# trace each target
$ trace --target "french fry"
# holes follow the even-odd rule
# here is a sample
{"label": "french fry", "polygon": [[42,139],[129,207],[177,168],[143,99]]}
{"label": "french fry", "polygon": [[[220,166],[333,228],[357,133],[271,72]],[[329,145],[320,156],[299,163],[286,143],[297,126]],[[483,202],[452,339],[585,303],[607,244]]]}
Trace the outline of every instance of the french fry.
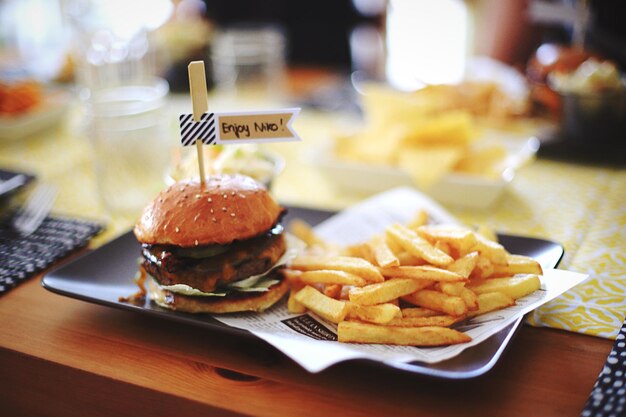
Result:
{"label": "french fry", "polygon": [[494,266],[490,259],[482,255],[478,257],[478,258],[475,266],[470,276],[471,280],[479,280],[488,278],[492,275],[494,270]]}
{"label": "french fry", "polygon": [[479,307],[478,301],[477,294],[471,290],[465,287],[464,287],[461,292],[459,296],[462,298],[466,305],[468,310],[473,311],[478,309]]}
{"label": "french fry", "polygon": [[451,256],[452,256],[452,250],[451,246],[447,243],[441,240],[436,240],[434,246],[435,248]]}
{"label": "french fry", "polygon": [[288,228],[292,234],[307,244],[307,246],[320,246],[325,248],[329,247],[328,246],[327,242],[317,236],[310,225],[306,222],[300,219],[293,219],[289,224]]}
{"label": "french fry", "polygon": [[485,238],[492,241],[497,242],[498,242],[498,240],[496,232],[492,229],[483,224],[482,224],[477,228],[477,233],[481,235]]}
{"label": "french fry", "polygon": [[414,255],[408,252],[398,243],[391,237],[385,232],[385,241],[387,245],[394,255],[399,260],[399,264],[403,266],[413,266],[424,265],[428,263],[427,261],[420,257]]}
{"label": "french fry", "polygon": [[353,303],[363,305],[372,305],[385,303],[427,287],[431,285],[432,281],[425,280],[409,279],[390,279],[386,281],[358,288],[359,287],[352,288],[349,292],[349,298]]}
{"label": "french fry", "polygon": [[477,240],[474,232],[462,226],[448,225],[425,225],[417,229],[418,234],[425,239],[431,242],[440,241],[444,242],[453,247],[461,253],[466,253],[475,245]]}
{"label": "french fry", "polygon": [[339,297],[340,300],[344,300],[349,301],[349,291],[354,287],[347,286],[343,286],[342,285],[341,290]]}
{"label": "french fry", "polygon": [[306,312],[306,307],[295,299],[296,293],[304,286],[298,281],[291,281],[291,286],[288,298],[287,304],[287,308],[290,313],[295,314],[301,314]]}
{"label": "french fry", "polygon": [[478,252],[471,252],[467,254],[456,260],[450,265],[446,268],[450,271],[458,274],[464,278],[469,278],[472,272],[476,266],[479,257]]}
{"label": "french fry", "polygon": [[426,146],[415,145],[415,146],[406,147],[402,152],[397,155],[397,161],[399,165],[420,188],[425,190],[436,185],[437,182],[453,169],[454,165],[462,158],[464,151],[463,147],[455,145],[440,145],[434,146],[430,145]]}
{"label": "french fry", "polygon": [[426,240],[417,235],[417,233],[410,229],[399,224],[394,224],[386,229],[386,233],[408,252],[423,259],[436,266],[446,266],[452,263],[454,259],[444,252],[435,248]]}
{"label": "french fry", "polygon": [[492,144],[492,145],[479,148],[473,148],[468,151],[463,158],[459,161],[455,167],[455,170],[459,172],[492,176],[501,174],[502,166],[498,166],[501,161],[505,159],[508,153],[506,147],[502,144]]}
{"label": "french fry", "polygon": [[372,323],[383,324],[388,323],[401,314],[401,311],[399,307],[391,303],[387,303],[369,306],[364,306],[350,302],[349,304],[350,308],[347,317],[349,319],[356,319]]}
{"label": "french fry", "polygon": [[460,275],[450,271],[443,269],[430,266],[399,266],[395,267],[379,268],[384,277],[401,278],[424,279],[436,281],[455,282],[463,281],[467,280]]}
{"label": "french fry", "polygon": [[461,296],[465,287],[465,282],[439,282],[439,288],[444,294],[454,296]]}
{"label": "french fry", "polygon": [[293,288],[295,283],[300,283],[300,278],[302,274],[302,271],[300,271],[289,269],[281,269],[281,272],[285,278],[291,282]]}
{"label": "french fry", "polygon": [[348,272],[337,270],[314,270],[310,271],[304,271],[299,276],[300,281],[305,284],[314,284],[318,283],[325,284],[335,284],[357,286],[364,286],[367,282],[366,280],[357,275]]}
{"label": "french fry", "polygon": [[533,274],[528,274],[526,275],[518,275],[513,277],[499,278],[493,278],[487,279],[477,284],[469,284],[468,288],[469,288],[477,294],[496,292],[504,293],[514,299],[517,299],[527,295],[539,289],[541,285],[540,281],[537,275]]}
{"label": "french fry", "polygon": [[295,296],[296,292],[296,291],[291,290],[289,295],[287,303],[287,308],[290,314],[301,314],[306,312],[306,307],[297,301],[294,296]]}
{"label": "french fry", "polygon": [[415,256],[403,250],[395,255],[400,262],[400,266],[416,266],[425,265],[428,263],[423,259]]}
{"label": "french fry", "polygon": [[465,283],[455,283],[441,282],[439,284],[439,288],[444,294],[452,296],[456,296],[462,298],[466,305],[469,310],[474,310],[478,308],[476,293],[465,287]]}
{"label": "french fry", "polygon": [[471,341],[471,337],[465,334],[449,328],[436,326],[411,328],[401,327],[384,326],[351,321],[344,321],[338,324],[338,339],[340,342],[359,343],[371,343],[422,346],[437,346],[463,343]]}
{"label": "french fry", "polygon": [[499,292],[490,292],[490,293],[477,294],[478,305],[478,309],[468,312],[467,316],[472,317],[476,316],[515,305],[515,300],[511,297],[506,294]]}
{"label": "french fry", "polygon": [[324,289],[323,294],[331,298],[336,299],[340,299],[343,286],[339,284],[327,284],[329,285],[325,285]]}
{"label": "french fry", "polygon": [[[470,143],[475,136],[471,115],[466,110],[456,110],[434,115],[430,114],[428,118],[424,118],[421,120],[414,118],[411,122],[404,141],[406,145],[420,146],[429,145],[446,145],[453,148],[458,147],[461,153],[465,152],[465,146]],[[431,168],[430,164],[426,160],[425,166]]]}
{"label": "french fry", "polygon": [[455,296],[449,296],[438,291],[424,289],[402,297],[402,299],[412,304],[434,310],[442,312],[449,315],[456,316],[464,315],[467,311],[467,306],[462,298]]}
{"label": "french fry", "polygon": [[493,277],[506,277],[518,274],[533,274],[542,275],[543,273],[541,266],[537,261],[530,257],[518,255],[509,255],[507,257],[507,264],[503,265],[494,265],[494,270],[492,274]]}
{"label": "french fry", "polygon": [[367,244],[371,251],[376,264],[381,267],[399,266],[400,262],[391,250],[387,244],[384,236],[380,235],[375,235]]}
{"label": "french fry", "polygon": [[325,269],[330,270],[340,270],[360,276],[370,282],[383,282],[384,278],[377,268],[367,261],[361,258],[341,256],[316,256],[300,255],[291,262],[290,268],[303,271],[308,271]]}
{"label": "french fry", "polygon": [[486,238],[479,234],[475,234],[476,240],[476,244],[472,247],[472,251],[477,251],[483,256],[487,257],[493,264],[506,265],[508,260],[508,253],[504,247],[498,243],[490,240]]}
{"label": "french fry", "polygon": [[407,225],[408,228],[415,230],[421,226],[426,225],[428,222],[428,217],[429,219],[428,213],[424,210],[422,209],[417,211],[413,218],[411,219]]}
{"label": "french fry", "polygon": [[333,299],[324,295],[314,288],[307,285],[296,293],[294,297],[296,301],[300,303],[313,312],[327,320],[334,323],[339,323],[345,318],[349,310],[349,306],[347,302]]}
{"label": "french fry", "polygon": [[398,317],[394,318],[386,324],[390,326],[407,327],[416,327],[437,326],[448,327],[452,325],[458,321],[459,317],[450,316],[446,315],[436,315],[438,316],[424,317]]}
{"label": "french fry", "polygon": [[410,307],[401,309],[402,317],[430,317],[434,316],[441,315],[441,312],[422,307]]}
{"label": "french fry", "polygon": [[348,246],[343,250],[342,255],[350,257],[354,257],[363,259],[372,264],[376,264],[376,260],[375,260],[373,252],[370,246],[366,243],[361,243],[357,244]]}
{"label": "french fry", "polygon": [[384,236],[385,242],[387,246],[392,252],[396,256],[401,253],[406,253],[406,252],[403,247],[392,238],[386,233],[382,236]]}

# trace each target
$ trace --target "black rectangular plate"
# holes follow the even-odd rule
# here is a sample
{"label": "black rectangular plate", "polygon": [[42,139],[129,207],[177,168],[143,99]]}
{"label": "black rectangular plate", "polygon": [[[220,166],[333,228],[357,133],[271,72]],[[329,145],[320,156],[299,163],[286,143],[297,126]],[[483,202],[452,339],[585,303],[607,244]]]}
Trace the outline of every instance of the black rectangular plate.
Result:
{"label": "black rectangular plate", "polygon": [[[147,300],[141,306],[118,301],[119,296],[128,296],[138,291],[133,279],[137,271],[137,260],[140,254],[140,246],[131,231],[107,244],[49,272],[42,280],[43,287],[55,293],[74,298],[111,307],[138,312],[162,318],[204,327],[216,331],[223,331],[237,336],[256,337],[247,331],[228,326],[207,315],[195,315],[172,311],[161,308]],[[513,336],[521,321],[520,319],[483,342],[466,350],[456,357],[436,364],[390,362],[383,365],[411,373],[450,379],[466,379],[479,376],[490,370],[495,364]],[[507,235],[499,235],[500,242],[512,253],[530,256],[537,259],[546,270],[557,266],[564,252],[563,247],[557,243],[540,239]],[[288,213],[283,223],[287,224],[291,219],[299,218],[315,225],[333,215],[333,212],[294,207],[288,207]]]}

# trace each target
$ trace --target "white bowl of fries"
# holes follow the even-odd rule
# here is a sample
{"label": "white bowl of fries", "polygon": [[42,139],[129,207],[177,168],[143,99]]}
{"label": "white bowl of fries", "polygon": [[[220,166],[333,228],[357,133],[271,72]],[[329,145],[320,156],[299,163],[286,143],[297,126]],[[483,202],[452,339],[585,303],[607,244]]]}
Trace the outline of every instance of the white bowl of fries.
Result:
{"label": "white bowl of fries", "polygon": [[371,194],[399,186],[413,186],[443,203],[471,207],[484,208],[494,203],[508,183],[512,180],[517,169],[532,160],[540,142],[530,134],[533,126],[516,126],[523,118],[525,108],[523,99],[510,97],[494,83],[469,81],[458,85],[429,86],[413,92],[402,92],[385,85],[375,84],[364,86],[360,89],[364,120],[358,122],[356,128],[344,129],[336,133],[330,145],[315,154],[316,161],[338,186],[359,192]]}
{"label": "white bowl of fries", "polygon": [[[476,208],[486,208],[495,203],[506,187],[514,178],[517,170],[534,159],[539,146],[539,141],[536,137],[520,138],[509,138],[503,137],[499,139],[484,139],[484,145],[493,143],[502,149],[501,159],[490,168],[490,173],[453,171],[445,172],[425,186],[421,186],[408,169],[388,164],[372,163],[343,159],[337,156],[330,147],[319,149],[313,155],[314,161],[337,187],[363,194],[373,194],[397,187],[406,186],[414,187],[442,203],[458,206]],[[421,162],[415,162],[423,171],[428,171],[430,167],[437,168],[437,156],[433,155],[429,161],[429,154],[424,154]],[[484,161],[486,166],[492,162],[478,155],[473,163],[479,168]]]}

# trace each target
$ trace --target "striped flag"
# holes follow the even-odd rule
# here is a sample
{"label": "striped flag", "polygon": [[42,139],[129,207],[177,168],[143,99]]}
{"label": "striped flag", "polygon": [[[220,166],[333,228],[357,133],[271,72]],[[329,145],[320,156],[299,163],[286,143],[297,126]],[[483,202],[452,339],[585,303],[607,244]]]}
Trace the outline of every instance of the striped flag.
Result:
{"label": "striped flag", "polygon": [[300,112],[300,108],[289,108],[285,109],[210,113],[206,112],[202,114],[199,121],[195,121],[192,114],[180,114],[179,121],[181,136],[181,142],[183,146],[192,146],[199,140],[206,145],[273,142],[300,141],[299,137],[292,127],[293,120]]}
{"label": "striped flag", "polygon": [[201,140],[204,145],[216,144],[215,117],[215,113],[203,113],[199,121],[195,121],[192,114],[181,114],[179,118],[179,123],[181,131],[181,142],[183,146],[191,146],[195,144],[197,140]]}

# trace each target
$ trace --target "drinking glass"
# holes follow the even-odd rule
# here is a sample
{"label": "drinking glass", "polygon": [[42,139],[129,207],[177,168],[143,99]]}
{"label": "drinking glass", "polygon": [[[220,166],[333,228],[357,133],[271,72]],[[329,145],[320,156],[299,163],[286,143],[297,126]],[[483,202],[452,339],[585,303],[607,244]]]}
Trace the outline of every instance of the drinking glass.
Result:
{"label": "drinking glass", "polygon": [[137,216],[141,210],[155,195],[162,186],[163,176],[170,158],[169,118],[166,110],[169,87],[165,80],[157,78],[142,83],[97,89],[92,89],[88,103],[88,135],[93,149],[93,161],[99,193],[103,204],[110,214]]}

